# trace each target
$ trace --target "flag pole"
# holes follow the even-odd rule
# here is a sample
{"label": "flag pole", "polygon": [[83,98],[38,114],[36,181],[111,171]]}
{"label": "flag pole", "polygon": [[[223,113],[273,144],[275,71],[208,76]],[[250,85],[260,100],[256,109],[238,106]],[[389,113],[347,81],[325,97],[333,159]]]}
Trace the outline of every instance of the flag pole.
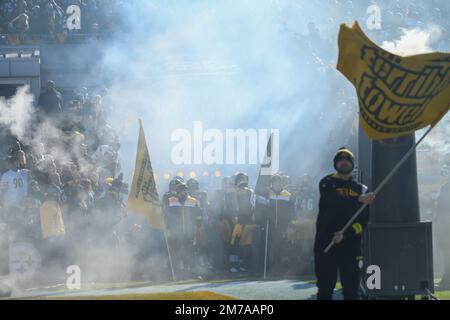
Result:
{"label": "flag pole", "polygon": [[[384,187],[399,169],[406,161],[416,149],[417,147],[432,130],[434,127],[434,125],[431,125],[421,138],[417,141],[415,145],[410,148],[396,165],[382,181],[373,192],[376,194]],[[365,203],[359,209],[339,232],[343,233],[351,226],[354,221],[363,211],[369,204]],[[331,241],[324,251],[326,254],[333,246],[335,241]]]}
{"label": "flag pole", "polygon": [[265,243],[265,248],[264,265],[264,273],[263,277],[264,281],[266,278],[267,262],[268,244],[268,235],[269,225],[269,221],[267,218],[266,225],[266,229],[265,238],[266,236]]}
{"label": "flag pole", "polygon": [[170,268],[171,269],[172,279],[175,283],[176,279],[175,274],[174,272],[172,260],[170,252],[170,248],[169,246],[168,239],[166,231],[167,230],[166,227],[164,217],[163,215],[163,232],[165,240],[168,256]]}

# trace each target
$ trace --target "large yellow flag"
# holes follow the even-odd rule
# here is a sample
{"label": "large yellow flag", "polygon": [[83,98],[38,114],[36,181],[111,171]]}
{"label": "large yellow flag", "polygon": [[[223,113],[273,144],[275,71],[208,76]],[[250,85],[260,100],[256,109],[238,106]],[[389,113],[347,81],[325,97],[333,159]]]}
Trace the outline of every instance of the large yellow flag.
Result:
{"label": "large yellow flag", "polygon": [[161,204],[156,187],[154,175],[151,163],[141,120],[139,120],[140,129],[136,159],[135,170],[131,188],[128,199],[127,208],[128,211],[146,215],[148,222],[152,227],[162,229],[164,226],[163,221]]}
{"label": "large yellow flag", "polygon": [[339,48],[339,58],[337,68],[355,86],[359,102],[359,114],[362,125],[369,138],[376,139],[394,138],[411,133],[429,125],[433,126],[443,117],[450,107],[450,54],[438,52],[404,57],[393,54],[380,48],[369,39],[355,22],[351,28],[345,25],[341,25],[338,42]]}

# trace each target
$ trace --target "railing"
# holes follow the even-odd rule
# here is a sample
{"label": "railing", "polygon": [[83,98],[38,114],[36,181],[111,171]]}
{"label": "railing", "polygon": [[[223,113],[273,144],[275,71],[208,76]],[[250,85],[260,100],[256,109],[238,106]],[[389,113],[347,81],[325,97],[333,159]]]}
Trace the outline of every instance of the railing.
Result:
{"label": "railing", "polygon": [[19,33],[0,34],[0,45],[9,45],[13,46],[20,45],[29,45],[52,44],[79,43],[83,43],[90,40],[102,40],[106,39],[110,37],[112,33],[103,32],[95,33],[76,33],[71,32],[67,33],[54,34],[56,36],[52,36],[49,34],[41,34]]}
{"label": "railing", "polygon": [[4,46],[0,45],[0,59],[29,59],[33,58],[38,59],[40,58],[40,51],[38,47],[34,46]]}

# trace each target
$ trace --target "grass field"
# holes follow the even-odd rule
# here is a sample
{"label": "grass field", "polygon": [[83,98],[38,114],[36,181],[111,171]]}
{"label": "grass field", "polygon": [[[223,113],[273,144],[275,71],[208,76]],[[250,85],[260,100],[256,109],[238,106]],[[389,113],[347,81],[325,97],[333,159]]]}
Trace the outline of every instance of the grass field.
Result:
{"label": "grass field", "polygon": [[184,292],[162,293],[140,294],[107,295],[91,296],[57,297],[59,296],[53,297],[39,298],[37,299],[54,300],[234,300],[234,298],[227,296],[208,291],[201,291],[197,292]]}
{"label": "grass field", "polygon": [[435,294],[436,297],[441,300],[450,300],[450,291],[436,291]]}

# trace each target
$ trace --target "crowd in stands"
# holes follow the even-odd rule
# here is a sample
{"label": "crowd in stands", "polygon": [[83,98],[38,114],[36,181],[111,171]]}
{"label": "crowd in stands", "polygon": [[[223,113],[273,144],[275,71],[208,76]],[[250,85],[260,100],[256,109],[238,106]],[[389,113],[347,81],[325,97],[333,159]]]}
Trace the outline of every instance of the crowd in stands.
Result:
{"label": "crowd in stands", "polygon": [[[5,35],[3,41],[10,44],[29,44],[40,43],[46,40],[64,43],[68,37],[80,34],[92,37],[106,35],[117,29],[117,25],[120,21],[120,8],[124,1],[98,0],[0,0],[0,34]],[[74,10],[72,6],[77,6],[79,9]]]}

